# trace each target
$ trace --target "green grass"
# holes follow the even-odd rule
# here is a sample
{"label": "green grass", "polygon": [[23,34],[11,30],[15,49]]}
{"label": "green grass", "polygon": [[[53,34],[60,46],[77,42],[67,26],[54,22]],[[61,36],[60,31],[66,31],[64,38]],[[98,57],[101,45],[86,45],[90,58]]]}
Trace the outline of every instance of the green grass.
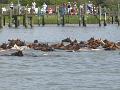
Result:
{"label": "green grass", "polygon": [[[79,22],[79,16],[77,15],[68,15],[70,16],[66,15],[65,18],[65,24],[78,24]],[[57,24],[57,15],[45,15],[44,18],[45,18],[44,21],[45,19],[45,24]],[[88,15],[87,18],[87,24],[98,24],[98,20],[95,16],[91,15]],[[33,16],[33,24],[38,24],[38,16]],[[19,18],[20,20],[21,25],[23,22],[23,18],[21,15]],[[9,23],[9,18],[10,17],[6,16],[6,23]],[[42,17],[40,17],[40,24],[42,24]],[[102,16],[102,20],[103,22],[103,18]],[[28,20],[29,20],[29,19],[28,18]]]}
{"label": "green grass", "polygon": [[[79,16],[77,15],[68,15],[70,16],[66,15],[65,18],[65,25],[66,23],[69,24],[78,24],[79,22]],[[48,24],[57,24],[57,15],[48,15],[44,16],[45,19],[45,23]],[[95,16],[88,16],[87,19],[87,23],[91,24],[96,23],[98,22]],[[36,25],[38,22],[38,17],[36,16],[32,17],[34,18],[33,21]],[[42,24],[42,17],[40,17],[41,22]]]}

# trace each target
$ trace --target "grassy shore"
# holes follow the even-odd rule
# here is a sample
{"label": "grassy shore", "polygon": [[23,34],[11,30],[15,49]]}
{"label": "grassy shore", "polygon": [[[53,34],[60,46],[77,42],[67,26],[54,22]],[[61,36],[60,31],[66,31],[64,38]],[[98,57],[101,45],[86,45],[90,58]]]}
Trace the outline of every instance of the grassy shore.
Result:
{"label": "grassy shore", "polygon": [[[65,18],[65,23],[68,24],[78,24],[79,22],[79,16],[77,15],[66,15]],[[48,24],[57,24],[57,15],[45,15],[45,23]],[[94,24],[98,23],[98,16],[96,19],[96,16],[88,15],[87,18],[87,23],[90,24]],[[39,17],[35,16],[33,18],[33,23],[36,24],[38,23],[38,18]],[[42,17],[40,18],[41,20],[41,24],[42,22]]]}
{"label": "grassy shore", "polygon": [[[68,15],[70,16],[66,15],[65,18],[65,24],[78,24],[79,22],[79,16],[77,15]],[[45,15],[44,18],[45,18],[44,21],[45,19],[45,24],[57,24],[57,15]],[[87,24],[98,24],[98,15],[97,17],[92,15],[87,15]],[[38,24],[38,16],[33,16],[33,24]],[[19,18],[20,20],[21,25],[23,22],[23,18],[21,15]],[[9,23],[9,18],[10,17],[6,16],[6,23]],[[42,25],[42,17],[40,17],[40,22]],[[107,21],[108,23],[108,18],[111,19],[108,17],[107,16]],[[102,20],[103,22],[103,18],[102,16]],[[29,20],[29,19],[28,18],[28,20]]]}

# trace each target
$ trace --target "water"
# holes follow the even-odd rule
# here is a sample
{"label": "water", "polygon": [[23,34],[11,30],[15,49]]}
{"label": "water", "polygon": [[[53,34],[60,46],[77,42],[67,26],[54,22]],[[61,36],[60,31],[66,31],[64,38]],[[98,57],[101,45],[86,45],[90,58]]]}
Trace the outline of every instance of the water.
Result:
{"label": "water", "polygon": [[[29,50],[25,50],[27,51],[24,51],[24,57],[2,56],[0,56],[0,90],[120,90],[120,56],[119,51],[102,51],[72,52],[59,51],[49,52],[45,52]],[[120,40],[119,34],[120,32],[120,28],[115,25],[110,25],[106,27],[103,27],[99,28],[95,25],[91,25],[86,28],[76,26],[72,25],[74,26],[59,27],[53,26],[39,27],[35,27],[32,29],[27,29],[25,30],[22,26],[18,29],[11,28],[11,29],[7,28],[7,27],[0,31],[0,42],[4,42],[11,38],[19,38],[26,41],[31,42],[35,39],[37,39],[41,42],[59,42],[63,39],[67,37],[71,37],[73,39],[82,40],[86,40],[93,36],[97,38],[101,38],[105,39],[106,38],[110,40],[116,41]]]}
{"label": "water", "polygon": [[18,29],[10,28],[7,27],[2,30],[0,30],[0,42],[4,42],[8,40],[9,39],[19,38],[26,41],[31,42],[36,39],[40,40],[38,41],[47,42],[60,42],[61,40],[66,38],[67,37],[71,37],[71,39],[83,40],[87,40],[91,38],[92,37],[106,39],[104,38],[114,41],[119,41],[120,39],[119,37],[120,33],[120,27],[119,27],[116,25],[109,25],[106,27],[100,27],[97,25],[90,25],[87,27],[80,27],[77,25],[71,25],[73,26],[68,25],[64,27],[59,27],[56,25],[48,25],[44,27],[40,26],[42,27],[36,27],[38,26],[31,28],[33,29],[26,29],[23,27],[19,27]]}

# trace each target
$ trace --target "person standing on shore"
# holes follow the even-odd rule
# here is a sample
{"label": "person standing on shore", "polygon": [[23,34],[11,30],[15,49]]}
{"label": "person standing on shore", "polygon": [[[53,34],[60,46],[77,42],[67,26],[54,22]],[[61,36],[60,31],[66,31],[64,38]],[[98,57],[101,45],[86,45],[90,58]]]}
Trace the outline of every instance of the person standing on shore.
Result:
{"label": "person standing on shore", "polygon": [[71,12],[71,3],[69,1],[67,6],[68,14],[72,13]]}
{"label": "person standing on shore", "polygon": [[35,9],[36,7],[36,2],[34,2],[36,1],[32,2],[32,9],[36,10]]}
{"label": "person standing on shore", "polygon": [[43,3],[41,11],[44,15],[46,13],[48,5],[47,7],[46,3]]}
{"label": "person standing on shore", "polygon": [[10,8],[13,9],[14,5],[13,6],[13,2],[10,3]]}

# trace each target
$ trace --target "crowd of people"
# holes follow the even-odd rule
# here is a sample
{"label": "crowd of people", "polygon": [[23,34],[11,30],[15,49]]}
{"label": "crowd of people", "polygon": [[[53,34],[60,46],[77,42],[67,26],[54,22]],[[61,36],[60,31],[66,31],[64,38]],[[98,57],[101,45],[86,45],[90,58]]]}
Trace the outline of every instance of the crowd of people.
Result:
{"label": "crowd of people", "polygon": [[[66,14],[75,15],[79,13],[79,8],[84,10],[84,4],[81,5],[76,2],[67,2],[69,3],[64,3],[60,6],[61,10],[61,12],[65,12],[63,13]],[[89,1],[86,5],[86,13],[91,14],[93,14],[94,10],[95,7],[94,7],[93,3]],[[62,9],[63,8],[65,9]],[[64,11],[62,11],[62,10],[63,10]]]}
{"label": "crowd of people", "polygon": [[[76,2],[66,2],[68,3],[63,3],[60,5],[58,5],[59,9],[59,12],[62,14],[77,15],[79,12],[79,8],[84,8],[84,6],[82,3],[81,5]],[[52,14],[56,12],[56,8],[55,4],[53,9],[53,7],[50,7],[50,5],[48,5],[44,2],[42,6],[41,7],[40,11],[42,12],[40,13],[45,13]],[[37,5],[35,1],[35,0],[30,4],[32,5],[28,5],[28,12],[31,13],[31,12],[37,14],[38,12],[38,7],[35,6]],[[89,1],[87,4],[87,13],[93,13],[94,7],[94,5]],[[13,9],[14,7],[14,5],[11,1],[10,6],[10,8]]]}
{"label": "crowd of people", "polygon": [[61,4],[60,8],[60,12],[65,14],[69,14],[73,15],[77,14],[78,10],[77,3],[75,2],[72,3],[70,2],[66,3]]}
{"label": "crowd of people", "polygon": [[[71,3],[73,2],[67,2],[69,3],[64,3],[60,5],[59,4],[59,9],[60,13],[68,14],[75,15],[79,12],[78,11],[77,3],[75,2]],[[43,3],[43,5],[41,7],[41,13],[45,13],[52,14],[56,12],[55,10],[54,12],[55,8],[54,10],[55,6],[54,8],[50,7],[47,7],[49,6],[45,3]],[[35,10],[36,3],[34,1],[32,4],[32,10],[36,11]]]}

